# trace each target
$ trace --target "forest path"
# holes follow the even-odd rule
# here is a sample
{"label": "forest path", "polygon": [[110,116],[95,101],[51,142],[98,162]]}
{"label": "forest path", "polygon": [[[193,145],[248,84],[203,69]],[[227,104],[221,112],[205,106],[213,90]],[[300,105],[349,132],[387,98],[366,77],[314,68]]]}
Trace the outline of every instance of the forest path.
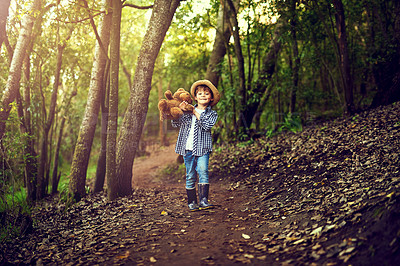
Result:
{"label": "forest path", "polygon": [[132,182],[133,188],[147,188],[152,187],[154,183],[160,183],[160,179],[156,179],[158,172],[168,165],[175,162],[178,156],[175,152],[175,147],[176,146],[172,145],[160,147],[158,146],[150,146],[149,153],[150,151],[150,155],[137,158],[135,158],[133,169],[133,175]]}
{"label": "forest path", "polygon": [[[242,246],[245,239],[256,238],[262,241],[263,234],[258,230],[254,230],[254,226],[260,227],[263,223],[254,215],[245,214],[249,204],[246,194],[242,191],[232,188],[230,184],[221,180],[211,182],[210,191],[210,202],[216,205],[214,209],[190,212],[187,207],[184,179],[176,181],[164,181],[157,178],[158,171],[169,164],[176,162],[178,156],[174,151],[174,144],[151,152],[149,156],[136,159],[133,172],[133,188],[140,194],[154,195],[147,198],[147,202],[140,206],[140,208],[151,208],[151,214],[142,216],[147,222],[140,221],[146,226],[142,236],[135,235],[142,240],[133,244],[129,250],[113,258],[114,263],[120,262],[127,264],[147,265],[151,263],[157,265],[229,265],[235,262],[250,263],[254,265],[265,265],[267,257],[261,253],[267,246],[261,245],[253,249],[252,253],[243,252]],[[270,266],[272,261],[268,261]]]}

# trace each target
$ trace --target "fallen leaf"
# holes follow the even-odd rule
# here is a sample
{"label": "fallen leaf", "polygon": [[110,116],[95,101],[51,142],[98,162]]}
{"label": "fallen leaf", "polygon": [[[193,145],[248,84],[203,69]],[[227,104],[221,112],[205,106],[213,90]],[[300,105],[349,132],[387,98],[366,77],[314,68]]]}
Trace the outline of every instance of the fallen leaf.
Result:
{"label": "fallen leaf", "polygon": [[317,237],[321,234],[323,227],[324,226],[321,226],[313,230],[310,234],[312,235],[316,235]]}
{"label": "fallen leaf", "polygon": [[250,236],[246,234],[243,233],[242,236],[244,239],[250,239]]}

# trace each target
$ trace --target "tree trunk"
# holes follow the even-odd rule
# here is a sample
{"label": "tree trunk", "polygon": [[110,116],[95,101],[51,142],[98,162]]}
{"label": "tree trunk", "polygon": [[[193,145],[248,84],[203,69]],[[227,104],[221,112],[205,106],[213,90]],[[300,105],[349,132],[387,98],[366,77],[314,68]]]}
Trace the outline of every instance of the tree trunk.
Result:
{"label": "tree trunk", "polygon": [[[31,51],[31,46],[25,55],[24,66],[23,70],[24,74],[23,76],[25,85],[24,90],[23,101],[21,98],[17,108],[23,109],[19,112],[20,122],[20,130],[22,134],[26,136],[24,148],[24,179],[26,187],[27,196],[27,200],[30,204],[36,200],[37,168],[37,155],[35,149],[34,138],[31,125],[31,100],[30,95],[31,93],[29,79],[30,81],[30,59],[29,55]],[[18,103],[18,97],[17,100]]]}
{"label": "tree trunk", "polygon": [[120,180],[116,177],[116,144],[118,121],[118,92],[119,70],[120,44],[120,31],[121,21],[122,5],[121,0],[113,0],[112,9],[113,7],[112,19],[110,43],[110,86],[109,107],[109,111],[107,133],[107,141],[106,164],[106,172],[108,199],[112,200],[116,199],[119,195]]}
{"label": "tree trunk", "polygon": [[291,92],[290,111],[292,114],[296,112],[296,103],[297,93],[299,78],[299,71],[300,59],[298,54],[297,33],[297,25],[296,4],[297,0],[292,0],[291,3],[291,12],[292,14],[290,22],[290,26],[292,38],[293,61],[292,76],[292,88]]}
{"label": "tree trunk", "polygon": [[30,204],[36,200],[36,180],[37,168],[36,166],[37,162],[36,157],[36,153],[34,149],[33,138],[31,133],[25,122],[24,112],[24,108],[19,90],[17,90],[17,95],[16,99],[18,108],[18,116],[20,121],[19,126],[20,124],[20,131],[24,138],[24,151],[23,149],[24,155],[24,181],[26,189],[27,195],[26,199]]}
{"label": "tree trunk", "polygon": [[129,195],[132,191],[132,168],[138,145],[144,124],[148,108],[148,100],[151,87],[151,83],[155,62],[165,36],[170,25],[174,14],[181,0],[156,0],[154,4],[153,10],[145,36],[142,45],[139,55],[128,105],[120,131],[117,144],[118,145],[117,154],[117,178],[120,182],[119,196]]}
{"label": "tree trunk", "polygon": [[[206,79],[210,80],[218,88],[219,77],[220,79],[220,73],[219,66],[224,58],[231,33],[229,26],[229,19],[231,15],[230,8],[225,8],[224,4],[221,4],[218,13],[217,26],[216,30],[216,34],[213,47],[209,60],[206,73]],[[237,7],[239,4],[240,0],[235,0],[234,6]]]}
{"label": "tree trunk", "polygon": [[[58,172],[58,168],[59,154],[61,146],[61,143],[63,135],[63,131],[66,119],[65,114],[62,118],[60,126],[56,149],[54,156],[53,170],[52,173],[52,194],[56,194],[58,190],[58,186],[60,174],[59,176]],[[77,89],[75,88],[67,101],[68,101],[66,105],[64,113],[68,112],[68,111],[72,98],[77,95]]]}
{"label": "tree trunk", "polygon": [[[98,192],[102,191],[104,186],[106,171],[106,163],[107,141],[107,135],[108,119],[109,109],[108,105],[109,99],[109,72],[110,62],[108,61],[103,72],[102,92],[101,109],[101,148],[99,157],[97,163],[95,182],[93,191]],[[101,40],[107,52],[110,40],[110,33],[112,17],[112,12],[106,12],[104,19],[100,27],[100,32]],[[107,9],[111,10],[112,0],[108,0],[106,4]]]}
{"label": "tree trunk", "polygon": [[343,4],[341,0],[333,0],[333,4],[335,8],[336,12],[335,16],[336,20],[336,25],[338,33],[338,39],[339,51],[340,61],[339,59],[340,71],[344,90],[346,106],[345,109],[348,114],[354,113],[353,94],[353,79],[351,74],[349,57],[347,41],[347,36],[345,22],[345,17]]}
{"label": "tree trunk", "polygon": [[[65,44],[63,45],[58,45],[57,63],[56,67],[55,78],[53,86],[53,91],[51,97],[51,101],[50,105],[49,114],[44,126],[44,132],[42,137],[41,150],[40,154],[38,171],[37,180],[37,193],[36,198],[39,200],[45,197],[47,193],[48,182],[48,178],[46,178],[46,171],[48,164],[48,148],[49,140],[48,136],[52,125],[54,120],[56,106],[57,104],[58,89],[60,82],[61,69],[63,52],[65,48]],[[45,118],[45,101],[43,101],[43,107],[44,111],[43,114]],[[67,40],[71,37],[68,35]]]}
{"label": "tree trunk", "polygon": [[17,95],[17,91],[19,88],[21,76],[22,67],[25,56],[26,51],[29,44],[30,38],[32,31],[33,25],[36,19],[35,14],[39,13],[41,6],[42,0],[35,0],[32,4],[31,8],[32,12],[26,13],[23,19],[21,31],[19,35],[14,53],[12,60],[9,74],[4,93],[2,97],[1,103],[0,116],[0,140],[1,140],[5,132],[6,121],[8,118],[11,108],[10,104],[14,101]]}
{"label": "tree trunk", "polygon": [[[166,122],[165,120],[159,119],[159,133],[160,145],[163,146],[167,146],[166,131]],[[158,98],[160,101],[163,97],[163,88],[162,79],[160,79],[158,86]]]}
{"label": "tree trunk", "polygon": [[6,25],[9,12],[10,0],[1,0],[0,3],[0,50],[1,52],[1,48],[4,41],[7,37],[6,32]]}
{"label": "tree trunk", "polygon": [[400,72],[399,68],[400,62],[400,44],[399,46],[400,38],[400,1],[393,1],[393,13],[394,21],[393,25],[394,29],[394,35],[389,45],[396,48],[397,52],[393,55],[386,55],[388,54],[382,56],[385,60],[382,59],[383,62],[378,64],[375,69],[375,80],[377,80],[378,90],[371,104],[372,109],[381,105],[387,105],[396,101],[400,101]]}
{"label": "tree trunk", "polygon": [[239,120],[237,124],[238,126],[239,133],[245,129],[245,128],[249,128],[250,125],[246,124],[244,117],[244,115],[247,103],[247,98],[246,83],[244,65],[244,57],[243,57],[241,45],[239,33],[239,26],[238,24],[236,8],[231,0],[227,0],[230,9],[232,13],[232,15],[230,18],[233,33],[234,41],[234,45],[236,56],[238,63],[239,87],[238,94],[240,98],[239,115]]}
{"label": "tree trunk", "polygon": [[[97,122],[97,120],[101,102],[103,89],[103,79],[104,71],[107,59],[107,56],[104,52],[108,46],[108,38],[104,37],[104,43],[96,42],[94,61],[92,71],[87,103],[84,116],[81,125],[77,142],[75,148],[71,169],[70,192],[73,196],[75,200],[79,201],[85,194],[85,190],[86,174],[92,145]],[[110,0],[103,0],[103,5],[106,7],[110,6]],[[103,34],[103,27],[107,26],[104,24],[101,31]]]}
{"label": "tree trunk", "polygon": [[[275,71],[276,61],[281,48],[281,43],[280,39],[282,26],[282,21],[278,19],[276,26],[273,38],[270,45],[270,49],[263,59],[261,71],[258,75],[258,79],[253,89],[253,93],[255,93],[259,99],[266,95],[266,100],[268,100],[270,92],[265,93],[268,88],[267,84],[267,80],[271,79],[272,76]],[[251,124],[260,104],[260,100],[258,100],[250,103],[246,105],[246,109],[242,116],[245,122],[244,122],[249,128]]]}

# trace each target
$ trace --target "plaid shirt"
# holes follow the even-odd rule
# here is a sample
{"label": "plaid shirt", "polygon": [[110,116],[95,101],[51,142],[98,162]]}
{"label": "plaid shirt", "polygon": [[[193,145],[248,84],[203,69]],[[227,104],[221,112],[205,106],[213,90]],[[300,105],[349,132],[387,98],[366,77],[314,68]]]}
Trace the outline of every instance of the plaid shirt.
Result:
{"label": "plaid shirt", "polygon": [[211,129],[214,125],[218,117],[217,112],[213,110],[208,106],[204,112],[200,115],[200,120],[197,120],[193,114],[184,113],[178,120],[172,120],[172,127],[180,127],[179,133],[175,149],[175,153],[182,155],[186,155],[186,149],[185,149],[187,140],[191,126],[192,118],[196,120],[194,131],[193,155],[198,156],[202,156],[207,153],[212,151],[212,146]]}

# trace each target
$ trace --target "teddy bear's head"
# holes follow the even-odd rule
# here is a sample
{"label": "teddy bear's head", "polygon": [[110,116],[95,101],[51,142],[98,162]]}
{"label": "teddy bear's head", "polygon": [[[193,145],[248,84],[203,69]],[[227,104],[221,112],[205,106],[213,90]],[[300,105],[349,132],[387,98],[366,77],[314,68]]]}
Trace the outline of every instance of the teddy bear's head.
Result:
{"label": "teddy bear's head", "polygon": [[[184,112],[193,112],[194,108],[192,104],[192,99],[190,93],[180,87],[173,95],[169,89],[165,93],[165,99],[161,99],[158,104],[158,107],[160,111],[160,120],[169,119],[177,119],[182,116]],[[188,104],[182,110],[179,106],[185,100]]]}
{"label": "teddy bear's head", "polygon": [[190,104],[192,103],[192,99],[190,93],[183,89],[184,88],[180,88],[174,93],[173,98],[179,100],[177,101],[181,102],[185,101]]}

